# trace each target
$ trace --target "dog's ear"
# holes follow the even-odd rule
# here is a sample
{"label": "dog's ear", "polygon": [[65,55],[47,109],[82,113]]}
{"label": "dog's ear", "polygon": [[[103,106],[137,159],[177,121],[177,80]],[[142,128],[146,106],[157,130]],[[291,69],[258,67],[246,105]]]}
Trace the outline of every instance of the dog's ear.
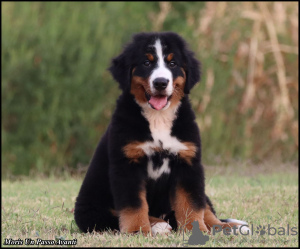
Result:
{"label": "dog's ear", "polygon": [[189,94],[190,91],[195,84],[200,81],[200,63],[195,57],[193,52],[187,49],[185,49],[184,58],[185,56],[185,63],[186,81],[184,91],[184,93]]}
{"label": "dog's ear", "polygon": [[131,78],[131,74],[132,66],[130,62],[131,46],[127,46],[122,53],[118,56],[112,59],[112,63],[110,67],[108,69],[111,73],[114,79],[119,83],[119,87],[124,91],[128,89],[130,85]]}

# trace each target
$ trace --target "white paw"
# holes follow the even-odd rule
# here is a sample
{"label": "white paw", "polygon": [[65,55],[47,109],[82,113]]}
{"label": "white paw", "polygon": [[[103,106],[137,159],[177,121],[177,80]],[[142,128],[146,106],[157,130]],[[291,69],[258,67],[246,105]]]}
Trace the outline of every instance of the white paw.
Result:
{"label": "white paw", "polygon": [[167,234],[171,233],[172,228],[168,223],[164,222],[158,222],[154,224],[151,228],[152,232],[152,236],[153,234],[154,236],[158,234]]}
{"label": "white paw", "polygon": [[249,227],[244,225],[240,225],[239,227],[238,225],[238,232],[243,235],[251,235],[251,229],[249,229]]}

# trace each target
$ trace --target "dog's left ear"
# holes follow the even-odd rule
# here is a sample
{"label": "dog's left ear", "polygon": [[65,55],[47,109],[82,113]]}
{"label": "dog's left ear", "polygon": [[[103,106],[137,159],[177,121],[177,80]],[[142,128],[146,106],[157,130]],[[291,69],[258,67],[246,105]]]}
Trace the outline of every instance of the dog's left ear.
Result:
{"label": "dog's left ear", "polygon": [[184,57],[185,55],[185,63],[186,81],[184,91],[185,94],[189,94],[190,92],[190,91],[195,84],[200,81],[200,63],[195,57],[193,52],[187,49],[185,51]]}
{"label": "dog's left ear", "polygon": [[127,90],[130,85],[131,77],[131,64],[129,60],[128,59],[128,55],[126,56],[124,55],[130,53],[130,47],[128,47],[124,49],[124,50],[120,55],[112,59],[112,64],[108,69],[111,73],[114,79],[119,83],[119,87],[124,91]]}

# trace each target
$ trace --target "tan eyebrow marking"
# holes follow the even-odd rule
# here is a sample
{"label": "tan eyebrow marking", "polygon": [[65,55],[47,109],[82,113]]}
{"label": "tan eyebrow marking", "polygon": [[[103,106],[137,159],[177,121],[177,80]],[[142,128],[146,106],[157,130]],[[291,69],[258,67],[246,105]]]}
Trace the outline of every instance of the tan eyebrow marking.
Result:
{"label": "tan eyebrow marking", "polygon": [[154,56],[152,54],[148,53],[146,55],[148,59],[148,60],[153,61],[154,61]]}
{"label": "tan eyebrow marking", "polygon": [[172,53],[170,53],[167,57],[167,61],[171,61],[173,58],[174,54]]}

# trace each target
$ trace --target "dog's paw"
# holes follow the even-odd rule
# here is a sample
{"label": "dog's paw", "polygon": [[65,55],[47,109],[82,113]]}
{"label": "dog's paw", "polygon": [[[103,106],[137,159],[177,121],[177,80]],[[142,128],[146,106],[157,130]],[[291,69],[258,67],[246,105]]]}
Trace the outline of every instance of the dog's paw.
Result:
{"label": "dog's paw", "polygon": [[152,235],[154,236],[158,234],[167,234],[171,233],[172,228],[168,223],[164,222],[158,222],[154,224],[151,227]]}
{"label": "dog's paw", "polygon": [[243,235],[251,235],[252,233],[251,234],[251,229],[248,228],[250,227],[243,225],[239,225],[238,228],[238,232]]}

